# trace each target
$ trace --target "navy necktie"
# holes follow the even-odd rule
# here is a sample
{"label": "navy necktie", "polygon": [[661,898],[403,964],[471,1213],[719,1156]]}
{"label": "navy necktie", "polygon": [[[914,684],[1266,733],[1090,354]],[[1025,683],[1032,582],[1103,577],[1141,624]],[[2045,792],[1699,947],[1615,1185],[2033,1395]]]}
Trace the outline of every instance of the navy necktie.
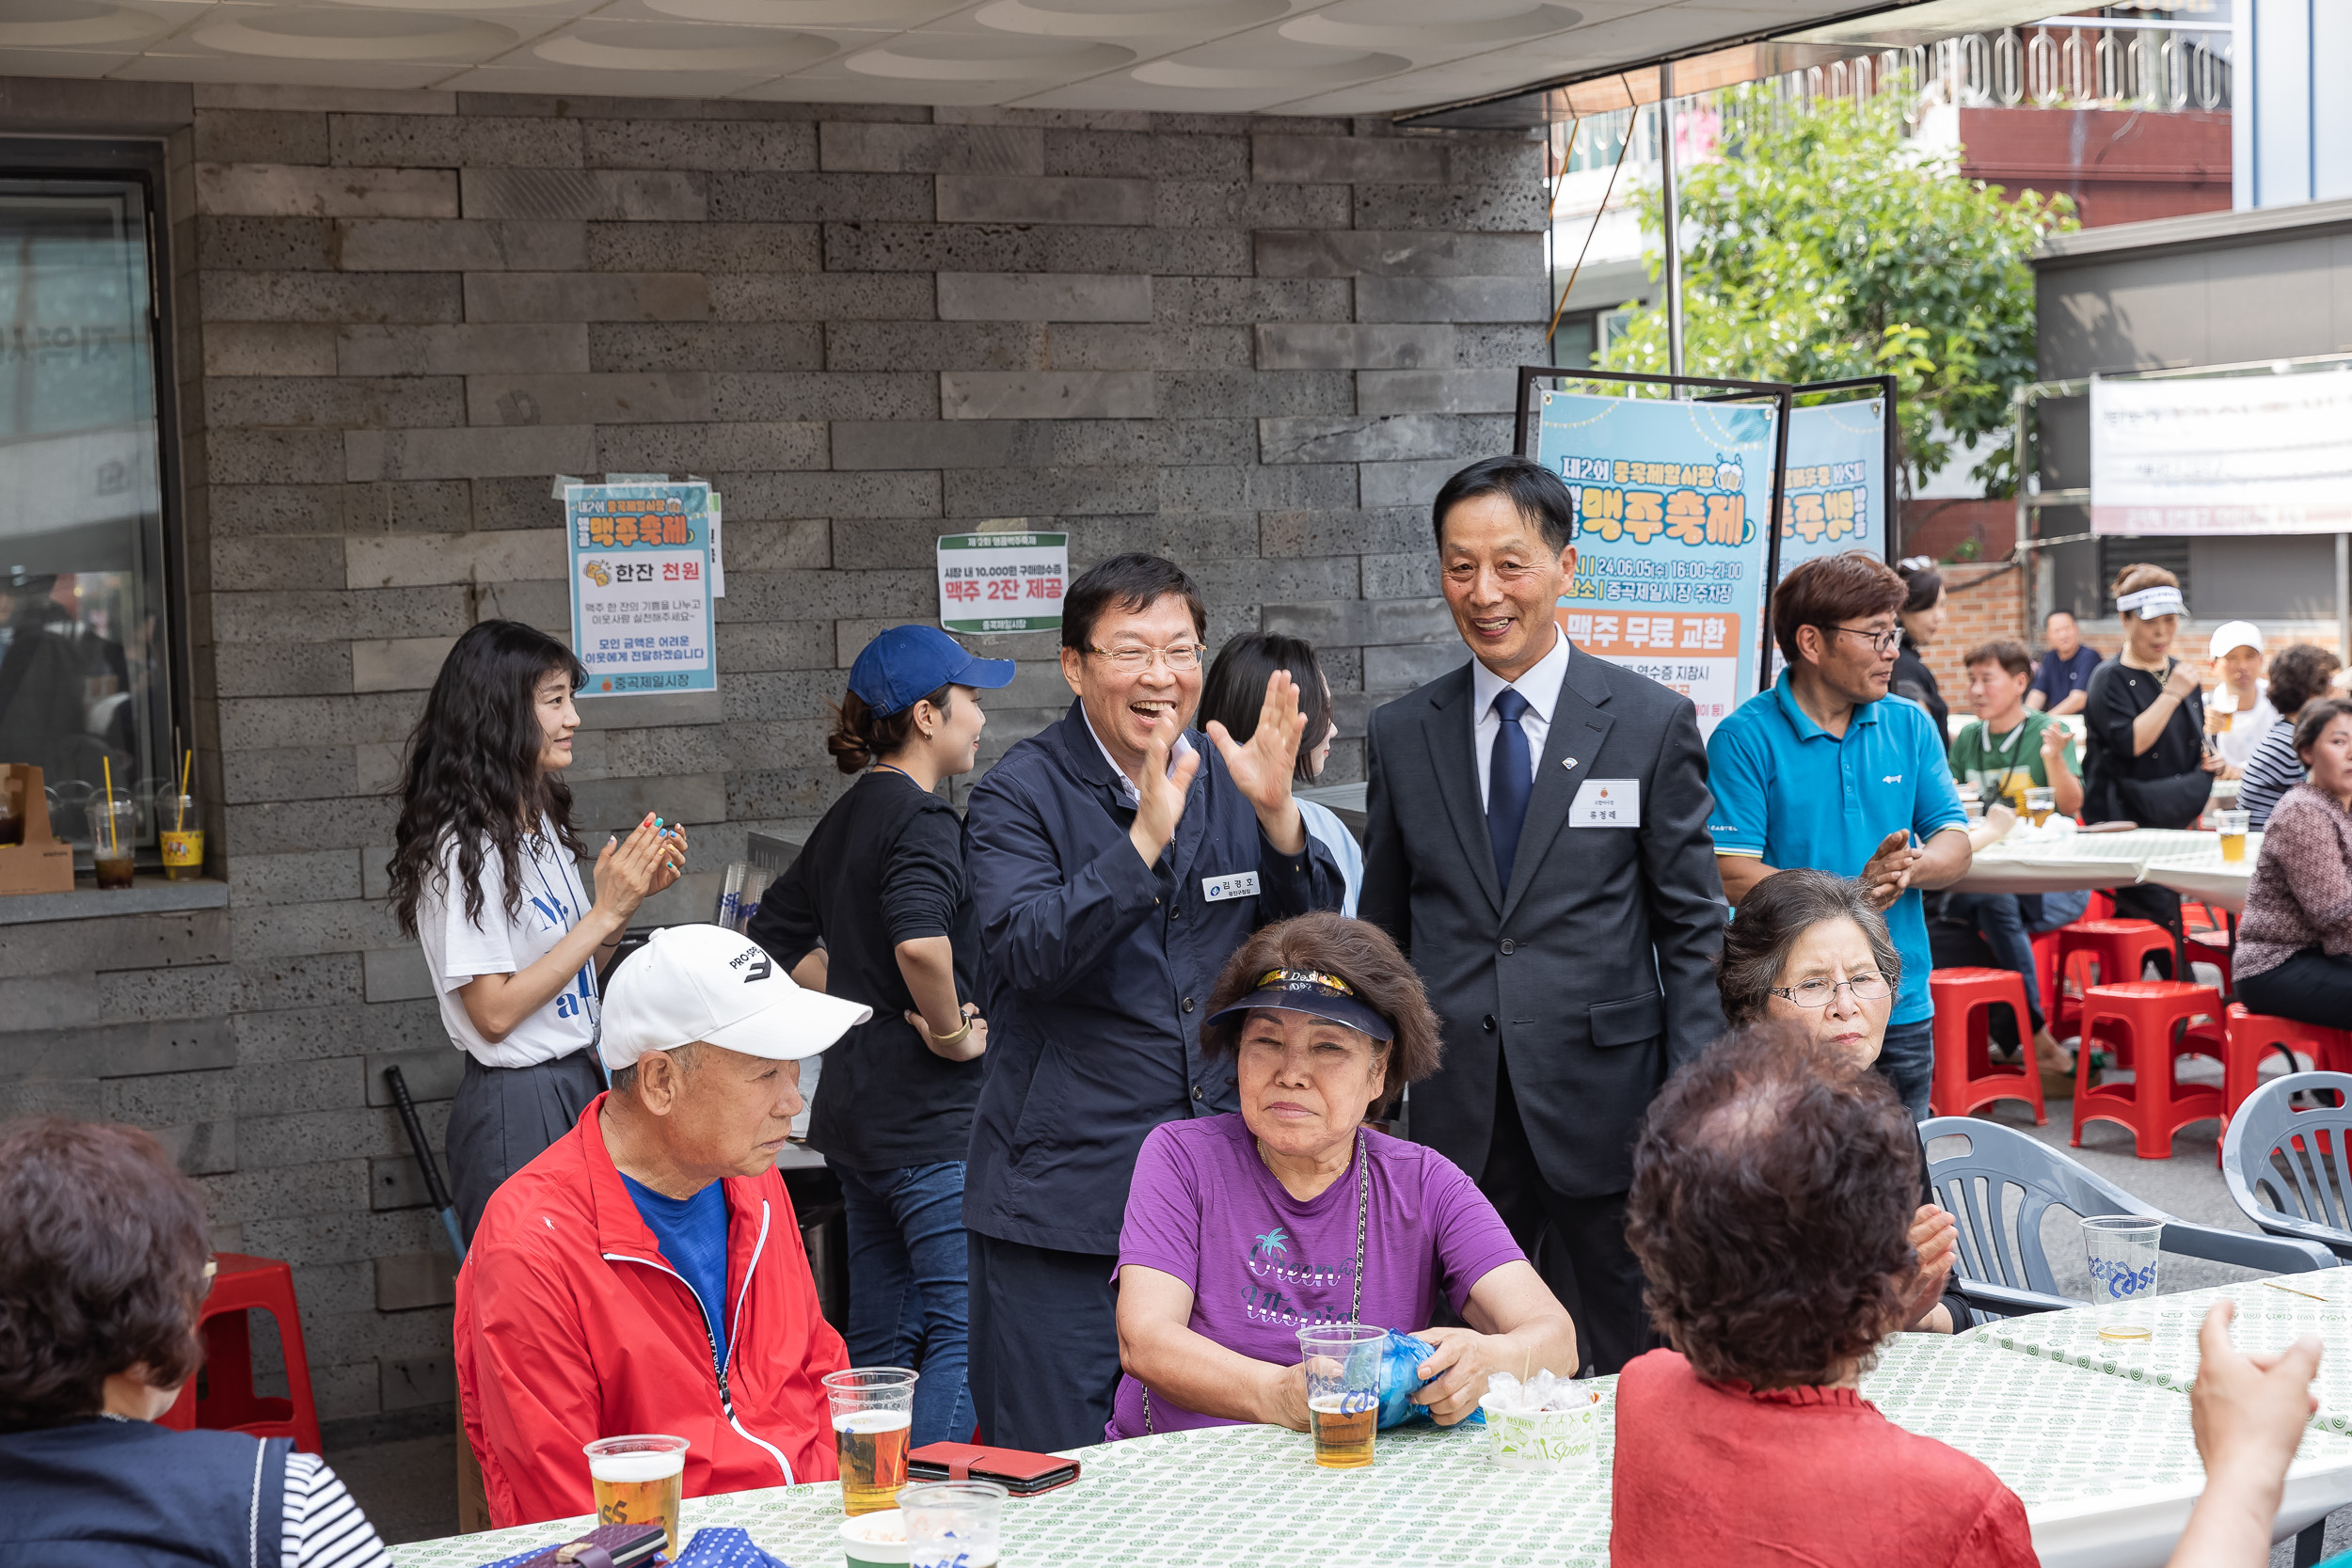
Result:
{"label": "navy necktie", "polygon": [[1528,737],[1519,721],[1531,706],[1527,699],[1514,689],[1506,688],[1495,697],[1492,707],[1500,721],[1490,751],[1488,776],[1488,828],[1499,880],[1505,889],[1509,886],[1513,863],[1532,790],[1532,768]]}

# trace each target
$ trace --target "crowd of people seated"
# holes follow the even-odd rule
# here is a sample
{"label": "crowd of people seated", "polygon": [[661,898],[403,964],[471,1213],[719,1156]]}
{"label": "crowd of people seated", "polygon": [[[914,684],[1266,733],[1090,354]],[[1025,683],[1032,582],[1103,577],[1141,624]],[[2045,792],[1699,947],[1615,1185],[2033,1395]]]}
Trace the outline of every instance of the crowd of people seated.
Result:
{"label": "crowd of people seated", "polygon": [[[585,886],[566,787],[580,670],[559,641],[508,622],[460,638],[410,744],[390,889],[467,1064],[448,1141],[469,1251],[458,1277],[453,1349],[463,1424],[498,1525],[568,1517],[591,1506],[582,1444],[636,1431],[686,1436],[688,1497],[834,1478],[824,1376],[855,1364],[918,1368],[913,1435],[1051,1449],[1234,1422],[1307,1426],[1298,1327],[1358,1321],[1422,1337],[1417,1403],[1441,1427],[1469,1418],[1496,1370],[1618,1374],[1614,1558],[1629,1565],[1733,1555],[1824,1563],[2030,1562],[2023,1506],[1983,1465],[1890,1424],[1859,1387],[1888,1337],[1967,1330],[1955,1220],[1935,1202],[1919,1133],[1932,1060],[1930,922],[1961,927],[2031,977],[2027,936],[2077,911],[2054,900],[1941,896],[2010,820],[1998,802],[1972,823],[1960,786],[2049,788],[2062,813],[2185,826],[2218,773],[2196,669],[2169,656],[2185,604],[2169,572],[2133,565],[2115,583],[2127,647],[2102,662],[2056,617],[2041,669],[2012,641],[1967,652],[1968,727],[1950,736],[1921,653],[1941,636],[1947,592],[1932,563],[1843,553],[1800,566],[1772,601],[1782,673],[1702,739],[1688,699],[1572,645],[1552,611],[1577,573],[1573,500],[1555,473],[1493,458],[1450,479],[1431,510],[1439,582],[1470,662],[1375,714],[1363,844],[1295,789],[1319,775],[1335,734],[1330,680],[1306,642],[1256,633],[1207,658],[1208,606],[1176,562],[1131,553],[1094,565],[1064,597],[1064,717],[1007,750],[956,814],[938,791],[978,761],[988,693],[1016,673],[924,626],[883,631],[851,665],[828,746],[852,777],[744,933],[671,925],[619,959],[621,931],[687,864],[686,834],[652,816],[596,848]],[[383,1548],[326,1466],[279,1444],[147,1426],[193,1374],[205,1247],[201,1196],[145,1134],[44,1117],[0,1127],[0,1473],[39,1478],[29,1504],[0,1513],[0,1561],[228,1560],[256,1518],[284,1519],[281,1562],[373,1564]],[[2315,1022],[2352,1015],[2352,704],[2325,697],[2326,662],[2234,635],[2221,656],[2252,770],[2289,730],[2238,959],[2249,1001]],[[2241,1358],[2209,1323],[2195,1410],[2213,1483],[2176,1563],[2257,1561],[2318,1353]],[[841,1180],[850,1235],[847,1337],[826,1322],[778,1163],[818,1059],[829,1063],[806,1136]],[[2030,989],[2026,1027],[2046,1069],[2066,1066]]]}

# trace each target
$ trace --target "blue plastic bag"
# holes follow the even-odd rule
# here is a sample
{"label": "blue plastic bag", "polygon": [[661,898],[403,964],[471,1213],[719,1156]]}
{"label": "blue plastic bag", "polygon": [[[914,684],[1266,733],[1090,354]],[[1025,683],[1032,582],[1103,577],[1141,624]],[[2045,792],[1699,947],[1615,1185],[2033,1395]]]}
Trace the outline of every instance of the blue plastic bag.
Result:
{"label": "blue plastic bag", "polygon": [[[1435,1424],[1427,1406],[1411,1403],[1411,1396],[1426,1385],[1418,1375],[1418,1365],[1435,1353],[1437,1346],[1403,1331],[1389,1330],[1385,1343],[1376,1348],[1382,1358],[1378,1427],[1383,1430],[1417,1422]],[[1473,1411],[1464,1424],[1484,1424],[1483,1411]]]}

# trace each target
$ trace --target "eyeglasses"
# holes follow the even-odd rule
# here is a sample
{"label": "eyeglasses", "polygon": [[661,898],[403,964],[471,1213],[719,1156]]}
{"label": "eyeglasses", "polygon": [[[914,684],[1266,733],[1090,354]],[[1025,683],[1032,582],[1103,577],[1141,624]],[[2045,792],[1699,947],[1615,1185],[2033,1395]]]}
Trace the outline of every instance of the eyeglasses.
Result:
{"label": "eyeglasses", "polygon": [[1190,672],[1200,668],[1204,648],[1196,644],[1179,644],[1164,648],[1130,647],[1108,649],[1089,647],[1087,651],[1102,657],[1123,673],[1139,673],[1149,669],[1155,658],[1163,661],[1171,672]]}
{"label": "eyeglasses", "polygon": [[1828,629],[1835,633],[1846,633],[1866,639],[1870,642],[1875,652],[1882,655],[1895,649],[1901,636],[1899,627],[1890,628],[1881,631],[1838,626],[1831,626]]}
{"label": "eyeglasses", "polygon": [[1848,990],[1854,1000],[1866,1002],[1883,1000],[1890,994],[1891,987],[1885,975],[1876,971],[1865,971],[1838,983],[1816,977],[1792,988],[1770,988],[1771,992],[1806,1009],[1827,1006],[1840,989]]}

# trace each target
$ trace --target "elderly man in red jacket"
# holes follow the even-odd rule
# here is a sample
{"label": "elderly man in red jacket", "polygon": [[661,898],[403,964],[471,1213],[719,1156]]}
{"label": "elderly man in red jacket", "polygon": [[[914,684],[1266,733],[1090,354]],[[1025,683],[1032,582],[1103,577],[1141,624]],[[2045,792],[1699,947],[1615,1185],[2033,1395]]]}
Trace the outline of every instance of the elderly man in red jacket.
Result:
{"label": "elderly man in red jacket", "polygon": [[456,1285],[455,1358],[466,1433],[482,1467],[492,1521],[501,1527],[587,1513],[594,1505],[583,1445],[602,1436],[658,1432],[689,1439],[683,1491],[688,1497],[837,1477],[823,1376],[847,1366],[843,1338],[822,1318],[792,1205],[773,1164],[802,1107],[798,1066],[868,1017],[871,1009],[799,988],[755,943],[714,925],[663,928],[613,975],[603,1012],[601,1048],[612,1088],[591,1103],[572,1130],[509,1180],[492,1197]]}

